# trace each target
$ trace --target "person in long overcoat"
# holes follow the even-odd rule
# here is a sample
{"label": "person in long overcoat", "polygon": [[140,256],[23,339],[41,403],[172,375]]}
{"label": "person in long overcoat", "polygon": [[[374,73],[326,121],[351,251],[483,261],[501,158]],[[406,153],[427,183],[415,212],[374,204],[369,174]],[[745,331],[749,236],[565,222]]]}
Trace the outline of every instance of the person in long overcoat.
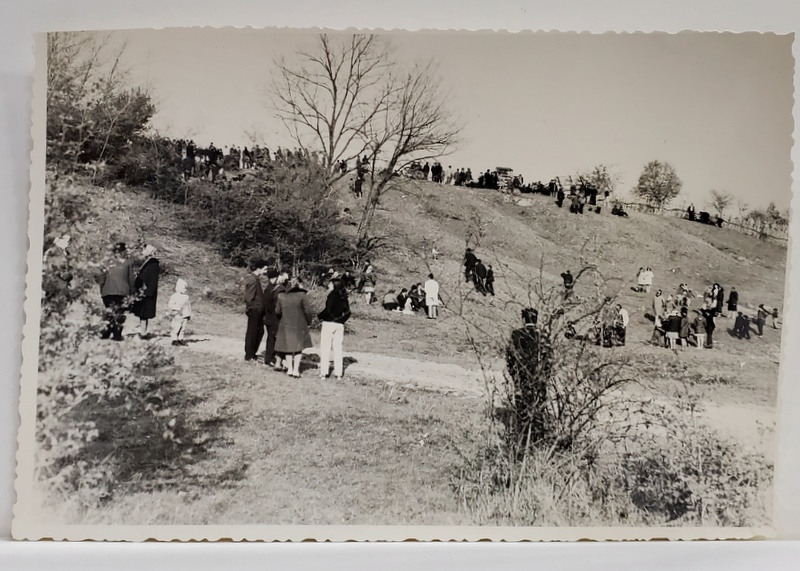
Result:
{"label": "person in long overcoat", "polygon": [[739,296],[738,292],[735,287],[732,287],[729,293],[727,304],[727,309],[730,315],[737,318],[738,308],[738,300]]}
{"label": "person in long overcoat", "polygon": [[147,335],[148,321],[156,317],[158,286],[160,271],[160,264],[156,256],[156,248],[151,245],[146,245],[143,250],[144,261],[139,267],[135,281],[135,287],[137,298],[133,305],[133,313],[140,319],[138,335],[141,339]]}
{"label": "person in long overcoat", "polygon": [[715,284],[716,288],[716,296],[715,301],[716,303],[714,309],[717,315],[723,315],[724,299],[724,289],[720,284]]}
{"label": "person in long overcoat", "polygon": [[309,327],[312,322],[313,314],[306,290],[301,279],[297,277],[291,281],[287,290],[278,294],[275,312],[280,319],[275,346],[276,351],[285,354],[288,367],[288,374],[296,378],[300,378],[300,366],[302,358],[302,351],[313,346]]}

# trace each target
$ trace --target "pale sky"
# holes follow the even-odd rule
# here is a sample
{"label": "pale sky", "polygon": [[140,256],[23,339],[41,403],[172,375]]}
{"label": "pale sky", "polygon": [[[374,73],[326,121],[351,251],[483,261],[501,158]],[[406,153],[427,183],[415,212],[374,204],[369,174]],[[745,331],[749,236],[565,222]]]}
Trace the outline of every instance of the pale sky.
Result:
{"label": "pale sky", "polygon": [[[455,167],[471,167],[474,173],[498,166],[508,166],[532,181],[568,175],[604,162],[621,176],[620,192],[633,188],[645,163],[655,159],[672,163],[685,186],[676,203],[704,204],[711,189],[726,191],[754,207],[764,207],[773,200],[782,210],[790,203],[793,84],[792,37],[763,34],[512,34],[427,32],[420,34],[390,34],[400,59],[435,58],[453,111],[464,123],[461,145],[441,163]],[[149,83],[159,110],[152,125],[168,137],[192,137],[199,144],[248,145],[244,130],[258,129],[271,149],[294,146],[265,97],[274,58],[313,44],[316,32],[194,29],[119,32],[128,43],[126,58],[137,79]]]}

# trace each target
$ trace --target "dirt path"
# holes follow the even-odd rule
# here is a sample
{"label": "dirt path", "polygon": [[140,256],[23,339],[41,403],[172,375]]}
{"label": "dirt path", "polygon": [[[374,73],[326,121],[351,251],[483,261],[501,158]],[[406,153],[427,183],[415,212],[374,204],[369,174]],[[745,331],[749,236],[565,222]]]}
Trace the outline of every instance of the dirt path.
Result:
{"label": "dirt path", "polygon": [[[345,351],[346,373],[407,387],[475,397],[480,397],[484,394],[485,382],[481,372],[470,370],[456,364],[448,364],[370,353]],[[774,429],[777,417],[775,409],[751,404],[725,404],[705,403],[703,417],[710,426],[735,441],[741,446],[771,456],[774,440]],[[239,359],[243,356],[242,340],[209,335],[197,335],[188,338],[188,350]],[[317,355],[317,347],[306,351],[307,355]],[[502,374],[501,369],[489,372],[493,376]],[[311,370],[305,375],[314,375]]]}

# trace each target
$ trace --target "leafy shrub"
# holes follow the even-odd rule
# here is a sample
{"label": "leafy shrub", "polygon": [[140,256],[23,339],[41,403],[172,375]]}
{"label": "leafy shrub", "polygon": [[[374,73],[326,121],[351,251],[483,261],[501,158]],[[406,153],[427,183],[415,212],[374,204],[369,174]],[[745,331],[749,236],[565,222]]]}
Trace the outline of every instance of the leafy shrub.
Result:
{"label": "leafy shrub", "polygon": [[64,495],[80,489],[87,491],[91,502],[109,498],[123,474],[143,469],[147,460],[124,458],[126,439],[132,439],[155,450],[172,447],[173,434],[180,421],[169,407],[165,395],[172,359],[161,347],[148,343],[118,343],[98,339],[106,318],[95,288],[94,277],[103,270],[109,254],[103,256],[91,233],[83,231],[87,222],[97,214],[85,194],[74,187],[71,179],[50,176],[46,189],[42,311],[40,325],[40,344],[37,391],[37,472],[49,492]]}

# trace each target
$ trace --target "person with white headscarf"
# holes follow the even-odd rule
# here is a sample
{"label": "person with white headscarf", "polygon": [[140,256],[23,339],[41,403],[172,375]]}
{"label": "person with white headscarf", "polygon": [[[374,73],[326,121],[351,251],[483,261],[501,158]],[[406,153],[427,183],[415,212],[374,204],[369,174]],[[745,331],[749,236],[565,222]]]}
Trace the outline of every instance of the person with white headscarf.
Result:
{"label": "person with white headscarf", "polygon": [[147,244],[142,251],[144,261],[138,269],[135,281],[136,298],[131,311],[140,319],[138,334],[140,338],[144,338],[147,334],[148,321],[156,316],[158,286],[160,271],[160,261],[155,257],[157,252],[155,247]]}

